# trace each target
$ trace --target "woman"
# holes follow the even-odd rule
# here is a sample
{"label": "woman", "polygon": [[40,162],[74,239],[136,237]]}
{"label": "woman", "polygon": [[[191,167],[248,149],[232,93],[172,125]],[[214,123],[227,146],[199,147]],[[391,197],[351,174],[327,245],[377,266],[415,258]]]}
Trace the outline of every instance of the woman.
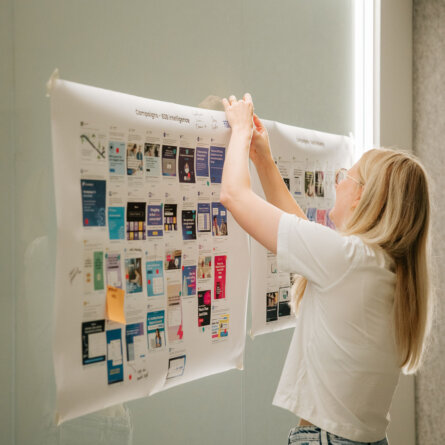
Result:
{"label": "woman", "polygon": [[[288,444],[387,444],[386,431],[390,418],[388,413],[401,370],[406,374],[414,373],[421,365],[431,324],[433,306],[429,281],[429,199],[427,179],[424,169],[415,157],[404,152],[385,149],[371,149],[348,171],[342,168],[336,176],[336,202],[329,216],[336,226],[335,230],[308,220],[286,187],[272,158],[267,132],[253,111],[252,99],[247,93],[241,101],[232,96],[222,100],[232,132],[224,165],[220,200],[244,229],[265,247],[276,254],[280,270],[300,275],[293,287],[294,308],[298,311],[298,320],[273,404],[288,409],[300,417],[300,424],[289,432]],[[257,169],[267,201],[254,194],[251,189],[248,169],[249,155]]]}

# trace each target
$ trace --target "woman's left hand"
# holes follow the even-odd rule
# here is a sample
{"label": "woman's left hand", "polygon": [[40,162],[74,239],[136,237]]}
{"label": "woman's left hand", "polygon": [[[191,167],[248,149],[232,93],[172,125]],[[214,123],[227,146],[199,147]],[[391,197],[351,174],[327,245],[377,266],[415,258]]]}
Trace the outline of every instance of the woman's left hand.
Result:
{"label": "woman's left hand", "polygon": [[235,96],[231,95],[228,100],[225,98],[221,99],[224,106],[228,122],[232,129],[232,131],[246,130],[252,133],[253,129],[253,111],[254,109],[252,99],[250,93],[244,94],[243,99],[237,100]]}

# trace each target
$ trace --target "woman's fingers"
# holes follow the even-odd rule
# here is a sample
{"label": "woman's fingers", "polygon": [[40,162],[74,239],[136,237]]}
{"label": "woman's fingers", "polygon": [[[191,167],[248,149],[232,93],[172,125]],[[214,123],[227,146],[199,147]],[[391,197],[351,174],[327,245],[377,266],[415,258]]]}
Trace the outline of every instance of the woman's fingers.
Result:
{"label": "woman's fingers", "polygon": [[228,99],[224,98],[221,101],[223,105],[225,110],[228,123],[232,129],[239,128],[245,128],[251,131],[253,130],[253,120],[252,122],[253,106],[252,99],[250,94],[246,93],[243,98],[244,99],[237,100],[235,95],[230,95]]}
{"label": "woman's fingers", "polygon": [[254,124],[257,130],[259,131],[263,129],[264,128],[261,121],[260,120],[256,114],[254,114],[253,117]]}
{"label": "woman's fingers", "polygon": [[[233,105],[237,100],[235,95],[230,95],[228,100],[225,98],[222,99],[222,102],[225,108],[229,105]],[[252,108],[253,107],[253,103],[251,95],[249,93],[245,93],[242,100],[241,98],[238,102],[243,102],[252,104]]]}
{"label": "woman's fingers", "polygon": [[222,103],[224,107],[224,108],[226,112],[229,106],[229,101],[225,98],[223,98],[222,101]]}
{"label": "woman's fingers", "polygon": [[252,103],[253,106],[253,103],[251,95],[249,93],[245,93],[243,97],[244,101],[247,103]]}

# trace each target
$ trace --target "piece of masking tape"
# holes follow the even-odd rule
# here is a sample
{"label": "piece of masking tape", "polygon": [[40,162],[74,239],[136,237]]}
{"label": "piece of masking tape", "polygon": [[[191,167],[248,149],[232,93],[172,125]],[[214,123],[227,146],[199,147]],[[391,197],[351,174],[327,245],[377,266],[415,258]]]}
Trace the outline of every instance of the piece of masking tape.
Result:
{"label": "piece of masking tape", "polygon": [[214,95],[208,95],[198,106],[199,108],[203,108],[213,110],[224,111],[224,108],[221,101],[221,97]]}
{"label": "piece of masking tape", "polygon": [[59,72],[58,68],[55,68],[49,79],[46,84],[47,94],[46,92],[46,97],[50,97],[51,96],[51,92],[53,88],[54,84],[57,79],[59,79]]}

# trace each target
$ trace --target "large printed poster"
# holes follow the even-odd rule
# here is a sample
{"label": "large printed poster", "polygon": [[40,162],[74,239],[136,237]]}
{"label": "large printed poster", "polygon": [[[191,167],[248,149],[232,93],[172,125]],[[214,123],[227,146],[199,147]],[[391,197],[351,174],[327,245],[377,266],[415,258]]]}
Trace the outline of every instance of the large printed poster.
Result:
{"label": "large printed poster", "polygon": [[51,90],[51,115],[58,236],[55,305],[54,360],[57,389],[58,423],[114,404],[149,395],[209,375],[235,368],[243,369],[249,266],[248,238],[219,201],[221,177],[230,131],[223,112],[205,110],[156,101],[56,79]]}
{"label": "large printed poster", "polygon": [[[292,195],[307,216],[309,220],[336,229],[329,217],[329,212],[335,202],[335,171],[342,167],[351,168],[353,158],[353,146],[351,138],[286,125],[271,121],[263,121],[268,130],[270,142],[275,161],[285,184]],[[251,243],[251,296],[252,320],[250,333],[252,337],[257,335],[293,327],[296,321],[289,304],[291,300],[291,288],[295,277],[278,269],[276,255],[268,251],[252,238]],[[264,197],[260,181],[253,165],[251,169],[253,191]]]}

